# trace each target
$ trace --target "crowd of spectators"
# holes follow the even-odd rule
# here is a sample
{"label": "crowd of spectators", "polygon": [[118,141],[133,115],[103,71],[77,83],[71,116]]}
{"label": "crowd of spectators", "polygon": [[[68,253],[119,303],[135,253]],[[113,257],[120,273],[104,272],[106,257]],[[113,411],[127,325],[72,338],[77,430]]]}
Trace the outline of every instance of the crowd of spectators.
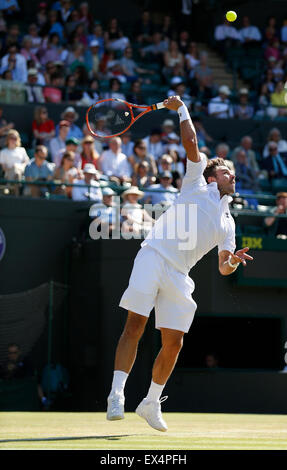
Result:
{"label": "crowd of spectators", "polygon": [[[216,27],[214,33],[214,46],[228,63],[229,59],[232,65],[236,63],[240,74],[245,67],[251,72],[250,81],[251,95],[247,90],[239,96],[240,105],[244,104],[244,112],[239,114],[234,110],[234,117],[245,119],[255,117],[263,117],[271,119],[285,119],[287,112],[287,92],[285,85],[287,78],[287,17],[280,21],[274,16],[269,16],[264,27],[260,28],[251,22],[249,16],[243,16],[241,21],[232,24],[225,19]],[[243,75],[243,79],[248,79],[248,75]]]}
{"label": "crowd of spectators", "polygon": [[[71,0],[61,0],[50,5],[40,3],[32,21],[23,31],[13,20],[13,12],[2,12],[1,57],[0,73],[2,80],[20,81],[25,84],[28,102],[35,104],[34,118],[32,124],[32,142],[28,148],[21,144],[20,129],[16,130],[13,122],[7,122],[0,108],[0,171],[6,180],[27,181],[23,188],[18,184],[8,187],[8,191],[34,197],[61,197],[76,200],[91,200],[105,204],[110,218],[113,197],[133,188],[133,193],[121,198],[125,205],[130,197],[134,201],[135,223],[139,223],[138,203],[159,203],[165,206],[171,205],[179,193],[185,169],[186,157],[174,119],[167,119],[142,139],[134,140],[131,132],[109,140],[94,139],[79,119],[78,106],[88,106],[100,98],[117,97],[141,104],[145,102],[144,90],[152,91],[155,82],[157,88],[164,85],[164,96],[179,94],[192,112],[200,149],[209,159],[218,156],[225,159],[237,176],[236,190],[246,194],[259,193],[261,180],[270,183],[277,179],[287,178],[287,142],[274,125],[262,146],[262,152],[254,149],[251,137],[246,135],[232,148],[227,142],[216,142],[203,126],[200,114],[204,114],[219,118],[249,119],[260,113],[266,104],[276,108],[281,118],[285,113],[281,97],[286,94],[284,85],[287,56],[286,24],[279,30],[273,17],[264,31],[250,24],[248,16],[242,19],[241,29],[225,21],[215,29],[216,48],[224,57],[229,47],[241,47],[245,52],[255,47],[263,49],[266,65],[262,68],[263,80],[257,104],[250,101],[250,91],[247,87],[240,89],[236,101],[227,85],[215,83],[207,51],[199,51],[188,30],[178,30],[170,16],[165,15],[160,23],[154,23],[149,11],[144,11],[141,18],[125,32],[115,17],[106,24],[99,22],[90,12],[88,3],[73,4]],[[57,123],[49,117],[46,103],[63,103],[67,104]],[[128,230],[131,213],[127,211],[125,226]],[[97,124],[104,136],[105,120]],[[256,207],[256,199],[249,200]],[[109,84],[105,90],[102,83]]]}

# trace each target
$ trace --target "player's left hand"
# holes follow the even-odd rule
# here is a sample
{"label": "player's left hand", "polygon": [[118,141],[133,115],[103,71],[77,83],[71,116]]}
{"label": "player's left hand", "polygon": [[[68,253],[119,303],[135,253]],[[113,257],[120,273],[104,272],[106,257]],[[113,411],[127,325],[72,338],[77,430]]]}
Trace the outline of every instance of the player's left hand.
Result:
{"label": "player's left hand", "polygon": [[232,264],[241,263],[245,266],[246,266],[246,260],[253,260],[253,257],[247,254],[246,252],[249,251],[249,247],[245,247],[237,251],[233,254],[231,254],[231,258],[230,261]]}

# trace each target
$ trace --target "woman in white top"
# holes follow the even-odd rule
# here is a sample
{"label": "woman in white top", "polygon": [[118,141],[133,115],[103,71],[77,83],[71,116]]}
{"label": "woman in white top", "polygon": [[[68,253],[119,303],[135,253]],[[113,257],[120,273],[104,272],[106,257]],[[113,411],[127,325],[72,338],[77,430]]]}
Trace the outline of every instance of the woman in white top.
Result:
{"label": "woman in white top", "polygon": [[124,202],[122,207],[121,214],[123,220],[121,229],[123,237],[125,238],[124,234],[132,232],[134,236],[135,235],[140,235],[144,234],[146,236],[147,233],[151,228],[154,222],[152,218],[148,213],[137,201],[144,196],[144,192],[140,191],[136,186],[132,186],[122,194],[122,197]]}
{"label": "woman in white top", "polygon": [[7,135],[6,142],[6,147],[3,148],[0,153],[0,165],[4,171],[4,175],[6,179],[15,179],[19,180],[23,177],[24,170],[30,159],[29,158],[24,147],[21,146],[21,141],[20,136],[17,130],[13,129],[10,129]]}

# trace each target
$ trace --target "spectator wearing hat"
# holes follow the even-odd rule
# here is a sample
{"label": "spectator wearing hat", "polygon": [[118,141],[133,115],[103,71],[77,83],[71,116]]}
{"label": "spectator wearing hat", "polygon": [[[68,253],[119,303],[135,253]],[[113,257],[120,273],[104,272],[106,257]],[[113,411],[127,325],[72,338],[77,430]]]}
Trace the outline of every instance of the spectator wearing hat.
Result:
{"label": "spectator wearing hat", "polygon": [[[46,147],[42,145],[37,145],[35,150],[34,157],[26,167],[24,173],[26,181],[38,181],[40,182],[52,180],[55,167],[55,163],[47,162],[48,151]],[[30,195],[36,197],[44,196],[48,189],[46,186],[40,185],[32,185],[25,188],[25,195]]]}
{"label": "spectator wearing hat", "polygon": [[99,155],[95,148],[94,143],[95,139],[90,135],[88,135],[82,140],[81,144],[82,146],[82,150],[80,154],[81,162],[81,167],[84,168],[84,166],[88,163],[93,164],[97,170],[98,168],[99,170]]}
{"label": "spectator wearing hat", "polygon": [[27,102],[32,103],[43,103],[45,102],[45,98],[43,94],[43,88],[39,86],[37,86],[38,78],[38,73],[37,69],[32,68],[28,70],[28,76],[26,88]]}
{"label": "spectator wearing hat", "polygon": [[156,176],[158,172],[156,163],[154,158],[153,155],[148,153],[147,150],[147,144],[144,139],[139,139],[134,143],[133,147],[133,151],[132,153],[128,158],[128,160],[132,167],[133,171],[135,171],[135,166],[144,161],[146,161],[149,165],[149,176],[154,177]]}
{"label": "spectator wearing hat", "polygon": [[123,202],[121,213],[122,218],[122,222],[121,231],[124,238],[126,233],[131,233],[136,236],[146,236],[148,231],[151,229],[154,222],[153,218],[149,215],[147,211],[138,203],[138,200],[143,198],[144,192],[139,190],[136,186],[131,186],[128,190],[124,191],[121,196],[122,196]]}
{"label": "spectator wearing hat", "polygon": [[172,205],[175,201],[178,195],[178,190],[172,186],[172,179],[173,177],[171,171],[165,171],[160,174],[159,179],[159,184],[154,184],[149,187],[145,193],[145,203],[150,203],[154,204],[161,203]]}
{"label": "spectator wearing hat", "polygon": [[102,194],[98,180],[99,176],[99,172],[98,172],[93,164],[87,163],[83,169],[83,174],[84,178],[74,180],[74,185],[72,189],[72,199],[76,201],[83,201],[92,200],[98,202],[102,202]]}
{"label": "spectator wearing hat", "polygon": [[64,149],[60,150],[55,159],[55,161],[56,167],[60,167],[61,163],[64,153],[68,152],[72,152],[74,155],[74,165],[75,167],[80,169],[82,167],[82,163],[80,155],[78,151],[79,146],[81,142],[77,139],[73,137],[70,138],[67,138]]}
{"label": "spectator wearing hat", "polygon": [[234,113],[230,101],[228,97],[231,93],[227,85],[222,85],[219,89],[218,95],[210,100],[208,106],[208,114],[214,117],[223,119],[232,118],[234,117]]}
{"label": "spectator wearing hat", "polygon": [[239,90],[239,103],[234,106],[234,117],[240,119],[252,119],[252,118],[254,114],[254,107],[248,102],[249,94],[248,90],[247,88],[243,88]]}
{"label": "spectator wearing hat", "polygon": [[[70,126],[69,127],[68,137],[74,137],[80,140],[83,136],[82,130],[74,123],[78,120],[79,116],[74,107],[70,106],[65,109],[61,115],[61,119],[69,122]],[[56,134],[58,131],[58,126],[56,126]]]}
{"label": "spectator wearing hat", "polygon": [[167,143],[164,147],[164,151],[165,153],[169,153],[170,150],[174,150],[179,153],[180,158],[184,159],[186,155],[185,149],[184,148],[180,142],[180,137],[174,132],[172,132],[167,135]]}
{"label": "spectator wearing hat", "polygon": [[121,151],[121,141],[120,137],[114,137],[109,140],[109,149],[104,151],[101,156],[99,160],[99,169],[112,180],[120,184],[124,182],[131,182],[132,168],[128,160],[126,155]]}
{"label": "spectator wearing hat", "polygon": [[34,113],[34,118],[32,123],[32,127],[33,135],[36,144],[48,146],[50,141],[55,135],[55,125],[53,120],[49,119],[47,107],[43,106],[36,106]]}
{"label": "spectator wearing hat", "polygon": [[156,162],[160,156],[164,153],[164,146],[162,140],[161,133],[161,129],[159,128],[153,128],[151,132],[149,136],[148,136],[143,139],[147,146],[147,153],[152,155],[154,158]]}
{"label": "spectator wearing hat", "polygon": [[287,235],[287,218],[283,218],[275,217],[277,215],[287,215],[287,192],[280,192],[276,194],[276,207],[270,208],[270,212],[271,212],[275,215],[264,218],[264,225],[268,232],[268,235],[276,236],[281,235]]}
{"label": "spectator wearing hat", "polygon": [[102,203],[99,208],[98,204],[94,207],[93,205],[90,209],[89,215],[95,219],[97,223],[97,230],[100,231],[106,235],[110,235],[113,230],[115,229],[116,225],[116,219],[117,215],[116,208],[114,203],[113,198],[116,194],[111,188],[107,187],[102,189]]}
{"label": "spectator wearing hat", "polygon": [[99,50],[100,44],[98,40],[97,39],[93,39],[90,43],[88,48],[86,49],[85,54],[85,64],[87,67],[89,71],[91,77],[98,78],[100,66],[100,63],[101,59]]}
{"label": "spectator wearing hat", "polygon": [[61,120],[59,124],[59,133],[55,137],[50,140],[49,151],[51,156],[52,162],[56,163],[58,162],[57,157],[59,153],[61,150],[65,150],[67,137],[69,132],[70,124],[67,120]]}

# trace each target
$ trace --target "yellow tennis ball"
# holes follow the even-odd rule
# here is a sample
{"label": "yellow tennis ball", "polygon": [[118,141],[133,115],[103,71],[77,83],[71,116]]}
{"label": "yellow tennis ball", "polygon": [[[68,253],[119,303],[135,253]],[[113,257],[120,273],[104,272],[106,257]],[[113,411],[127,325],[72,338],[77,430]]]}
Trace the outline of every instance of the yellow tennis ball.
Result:
{"label": "yellow tennis ball", "polygon": [[232,11],[228,11],[226,14],[226,18],[229,22],[233,22],[237,19],[237,15],[236,12]]}

